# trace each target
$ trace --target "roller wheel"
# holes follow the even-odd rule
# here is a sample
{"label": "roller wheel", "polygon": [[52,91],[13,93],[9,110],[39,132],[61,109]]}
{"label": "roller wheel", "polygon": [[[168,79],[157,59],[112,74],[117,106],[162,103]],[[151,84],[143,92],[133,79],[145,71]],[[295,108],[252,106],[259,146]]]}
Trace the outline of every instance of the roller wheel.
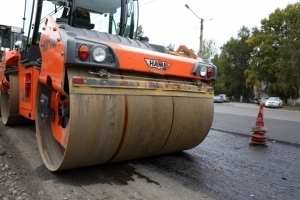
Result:
{"label": "roller wheel", "polygon": [[10,74],[9,77],[10,87],[8,91],[9,92],[5,92],[1,91],[1,110],[2,122],[6,125],[13,125],[18,124],[18,120],[20,119],[19,112],[19,88],[18,75],[12,74]]}
{"label": "roller wheel", "polygon": [[[210,98],[197,98],[186,96],[176,96],[160,91],[155,95],[149,95],[150,91],[146,93],[138,93],[132,94],[130,91],[117,88],[108,88],[76,87],[72,85],[72,79],[69,79],[69,87],[66,87],[69,94],[67,98],[39,82],[37,88],[36,121],[35,119],[38,145],[41,156],[46,167],[51,171],[55,171],[133,159],[181,151],[195,147],[203,141],[207,134],[212,124],[214,110],[213,103]],[[68,69],[68,76],[72,77],[80,73],[77,69]]]}
{"label": "roller wheel", "polygon": [[[37,91],[36,120],[35,119],[36,127],[37,139],[40,153],[44,163],[50,171],[57,171],[67,169],[100,164],[107,162],[116,154],[119,144],[122,139],[122,135],[124,120],[125,96],[116,96],[112,97],[107,95],[100,96],[91,94],[85,95],[70,94],[70,101],[68,106],[67,102],[62,110],[62,103],[65,99],[41,83],[38,83]],[[70,114],[61,114],[65,112]]]}
{"label": "roller wheel", "polygon": [[[65,152],[65,148],[54,138],[54,132],[52,132],[52,126],[54,123],[53,119],[55,114],[50,106],[51,102],[55,100],[51,99],[52,95],[52,91],[42,84],[38,83],[37,89],[37,93],[36,98],[37,98],[36,111],[37,114],[35,122],[37,135],[37,139],[40,152],[42,158],[47,168],[51,171],[56,171],[59,167],[63,158]],[[64,132],[64,128],[57,124],[56,129]]]}

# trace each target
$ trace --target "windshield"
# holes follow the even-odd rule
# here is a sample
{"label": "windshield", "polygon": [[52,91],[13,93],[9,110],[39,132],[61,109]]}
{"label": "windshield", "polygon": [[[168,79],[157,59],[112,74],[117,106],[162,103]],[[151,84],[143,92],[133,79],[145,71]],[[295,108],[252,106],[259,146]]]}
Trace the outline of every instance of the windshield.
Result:
{"label": "windshield", "polygon": [[5,50],[3,49],[8,48],[9,50],[10,46],[10,33],[8,29],[6,30],[0,29],[0,44],[1,50]]}
{"label": "windshield", "polygon": [[11,45],[10,44],[10,34],[9,29],[4,26],[1,26],[0,29],[0,58],[1,60],[2,56],[4,50],[9,50]]}
{"label": "windshield", "polygon": [[269,101],[279,101],[279,98],[277,97],[272,97],[267,100]]}
{"label": "windshield", "polygon": [[[121,11],[122,5],[122,0],[75,0],[76,5],[73,14],[73,22],[71,25],[71,13],[72,9],[68,0],[44,0],[43,3],[41,18],[41,23],[43,23],[47,14],[50,14],[55,21],[58,18],[64,19],[72,26],[91,30],[95,30],[101,32],[105,32],[116,35],[120,34],[120,30],[124,28],[122,36],[128,36],[133,35],[134,26],[132,22],[133,22],[136,16],[134,16],[134,5],[133,0],[127,0],[126,11]],[[125,27],[120,27],[121,25],[122,16],[123,12],[126,12],[126,19],[123,19],[125,23],[123,23]]]}

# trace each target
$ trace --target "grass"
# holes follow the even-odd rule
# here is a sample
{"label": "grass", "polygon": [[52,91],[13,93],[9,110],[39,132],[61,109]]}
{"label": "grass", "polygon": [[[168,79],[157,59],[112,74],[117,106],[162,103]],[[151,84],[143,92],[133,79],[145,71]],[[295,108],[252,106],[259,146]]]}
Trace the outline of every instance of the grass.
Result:
{"label": "grass", "polygon": [[[284,104],[282,109],[281,107],[280,109],[292,111],[300,111],[300,104],[297,104],[294,106],[290,104]],[[239,103],[239,101],[232,101],[230,102],[235,102]],[[244,101],[243,103],[245,103]]]}
{"label": "grass", "polygon": [[298,111],[300,111],[300,106],[298,105],[294,106],[290,105],[283,105],[283,108],[281,109],[285,110]]}

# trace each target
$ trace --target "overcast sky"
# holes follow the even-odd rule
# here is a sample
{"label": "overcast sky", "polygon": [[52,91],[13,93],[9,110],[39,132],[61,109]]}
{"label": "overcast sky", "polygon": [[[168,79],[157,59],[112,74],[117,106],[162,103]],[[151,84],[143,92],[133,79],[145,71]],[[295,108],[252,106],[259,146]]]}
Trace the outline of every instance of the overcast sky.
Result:
{"label": "overcast sky", "polygon": [[[221,47],[225,43],[232,37],[237,37],[238,30],[244,25],[250,29],[256,26],[260,27],[260,22],[263,18],[267,18],[277,8],[284,8],[290,3],[295,3],[299,0],[139,0],[140,4],[140,22],[143,26],[144,32],[144,36],[149,36],[150,43],[159,44],[166,46],[171,43],[176,46],[183,44],[197,51],[199,50],[200,24],[200,20],[189,10],[185,6],[186,3],[200,18],[204,18],[203,38],[209,40],[215,40],[217,47]],[[25,0],[0,0],[0,24],[4,24],[18,26],[22,26],[22,19]],[[207,19],[214,18],[211,20]]]}
{"label": "overcast sky", "polygon": [[185,3],[201,18],[205,19],[203,25],[203,38],[209,40],[215,40],[217,47],[221,47],[225,43],[232,37],[237,37],[238,32],[243,25],[251,29],[255,26],[260,27],[260,22],[263,18],[267,18],[277,8],[285,8],[289,3],[294,4],[300,0],[140,0],[140,21],[144,29],[145,35],[149,37],[151,43],[162,44],[166,46],[170,43],[175,44],[176,48],[179,44],[183,44],[197,51],[199,50],[200,26],[200,21],[190,10],[185,7]]}

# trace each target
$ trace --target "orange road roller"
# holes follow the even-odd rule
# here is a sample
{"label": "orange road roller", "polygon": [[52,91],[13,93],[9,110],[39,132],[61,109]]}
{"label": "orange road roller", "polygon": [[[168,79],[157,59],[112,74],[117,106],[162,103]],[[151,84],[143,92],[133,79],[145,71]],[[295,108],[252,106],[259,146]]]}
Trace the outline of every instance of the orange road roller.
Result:
{"label": "orange road roller", "polygon": [[138,0],[132,0],[27,0],[24,15],[23,37],[11,51],[5,51],[2,59],[1,102],[2,122],[7,125],[35,122],[37,140],[41,156],[46,167],[51,171],[56,171],[152,156],[190,149],[200,144],[208,134],[213,120],[214,110],[213,97],[214,91],[210,83],[216,79],[217,67],[204,59],[170,55],[164,46],[149,43],[149,39],[138,35]]}
{"label": "orange road roller", "polygon": [[[22,37],[22,28],[14,26],[10,26],[2,24],[0,24],[0,75],[0,80],[5,80],[4,73],[2,70],[6,69],[3,67],[1,67],[2,65],[2,56],[5,51],[9,51],[13,49],[14,49],[15,45],[17,45],[21,43]],[[1,111],[0,112],[0,117],[1,115]],[[1,100],[1,96],[0,97]]]}

